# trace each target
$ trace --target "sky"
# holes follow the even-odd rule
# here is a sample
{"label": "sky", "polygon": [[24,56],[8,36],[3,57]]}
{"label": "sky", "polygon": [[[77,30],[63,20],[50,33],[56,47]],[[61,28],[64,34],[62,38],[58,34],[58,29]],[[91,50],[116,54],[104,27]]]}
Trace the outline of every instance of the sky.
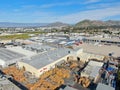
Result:
{"label": "sky", "polygon": [[102,21],[111,20],[120,20],[120,0],[0,0],[0,22],[11,22],[28,23],[45,23],[60,22],[69,23],[73,24],[83,20],[85,19],[96,20],[104,20]]}

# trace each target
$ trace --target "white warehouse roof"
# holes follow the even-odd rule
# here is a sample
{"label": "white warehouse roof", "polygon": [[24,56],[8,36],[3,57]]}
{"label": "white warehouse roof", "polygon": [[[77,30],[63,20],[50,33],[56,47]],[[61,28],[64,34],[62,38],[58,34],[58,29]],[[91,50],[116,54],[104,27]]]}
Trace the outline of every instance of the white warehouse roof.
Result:
{"label": "white warehouse roof", "polygon": [[57,49],[48,51],[48,52],[36,55],[36,56],[31,57],[31,60],[26,60],[22,61],[24,62],[31,65],[32,66],[38,69],[39,69],[57,60],[69,54],[69,51],[71,51],[71,49],[65,48],[59,48]]}
{"label": "white warehouse roof", "polygon": [[23,58],[24,56],[25,58],[25,55],[11,51],[5,48],[0,48],[0,65],[4,66],[5,64],[8,65],[14,63],[19,60]]}
{"label": "white warehouse roof", "polygon": [[99,70],[103,65],[103,63],[101,62],[94,61],[90,61],[83,71],[82,70],[81,76],[83,76],[90,77],[88,76],[95,78],[97,75],[99,71]]}
{"label": "white warehouse roof", "polygon": [[17,53],[20,53],[27,56],[31,56],[36,55],[36,53],[22,48],[23,47],[18,46],[16,47],[7,47],[7,49]]}
{"label": "white warehouse roof", "polygon": [[97,90],[116,90],[114,88],[108,85],[107,85],[100,83],[99,83],[96,89]]}

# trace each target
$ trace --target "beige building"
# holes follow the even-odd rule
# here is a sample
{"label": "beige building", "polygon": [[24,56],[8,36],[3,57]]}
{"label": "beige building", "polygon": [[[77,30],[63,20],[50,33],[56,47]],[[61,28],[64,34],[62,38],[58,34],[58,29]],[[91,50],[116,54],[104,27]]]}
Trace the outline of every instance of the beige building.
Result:
{"label": "beige building", "polygon": [[30,72],[37,77],[38,77],[43,73],[46,71],[50,70],[50,69],[55,67],[56,64],[62,61],[64,61],[68,59],[66,58],[73,55],[72,53],[74,52],[70,49],[64,48],[60,48],[58,49],[57,49],[43,53],[37,55],[30,58],[29,59],[28,61],[27,59],[22,61],[23,62],[19,62],[17,63],[19,68],[24,68],[25,70]]}
{"label": "beige building", "polygon": [[[77,50],[79,51],[74,51],[70,49],[64,48],[58,48],[58,49],[46,52],[46,53],[39,54],[30,58],[30,60],[23,60],[22,62],[18,62],[18,66],[19,68],[23,68],[27,71],[28,71],[37,77],[38,77],[45,72],[49,70],[62,62],[66,61],[68,58],[69,56],[69,60],[71,58],[73,60],[77,60],[77,57],[79,57],[83,62],[88,61],[91,57],[91,59],[94,58],[101,60],[103,60],[104,56],[94,55],[93,54],[85,53],[84,53],[82,49]],[[99,58],[97,57],[99,56]],[[86,58],[87,56],[87,60]]]}

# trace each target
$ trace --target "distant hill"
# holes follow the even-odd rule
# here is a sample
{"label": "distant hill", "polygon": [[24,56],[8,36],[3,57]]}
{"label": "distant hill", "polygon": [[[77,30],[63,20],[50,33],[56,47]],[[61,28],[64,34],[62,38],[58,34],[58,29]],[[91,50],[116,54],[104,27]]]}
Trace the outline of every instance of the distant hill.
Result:
{"label": "distant hill", "polygon": [[92,20],[85,20],[81,21],[74,25],[77,27],[83,27],[96,26],[120,26],[120,21],[116,21],[110,20],[106,21]]}
{"label": "distant hill", "polygon": [[6,27],[4,28],[9,27],[40,27],[48,25],[48,23],[18,23],[6,22],[0,22],[0,27]]}
{"label": "distant hill", "polygon": [[68,26],[68,24],[63,23],[59,22],[51,23],[19,23],[5,22],[0,22],[0,27],[6,27],[4,28],[9,27],[61,27]]}
{"label": "distant hill", "polygon": [[105,22],[106,24],[107,22],[107,25],[110,25],[108,26],[113,25],[120,26],[120,21],[117,21],[109,20]]}
{"label": "distant hill", "polygon": [[65,23],[59,22],[54,22],[56,23],[51,23],[46,26],[51,27],[65,27],[70,25]]}
{"label": "distant hill", "polygon": [[[74,26],[72,25],[71,25],[64,23],[60,22],[48,23],[19,23],[5,22],[0,22],[0,27],[5,27],[3,28],[11,27],[15,28],[13,27],[24,27],[22,28],[31,27],[61,27]],[[120,21],[116,21],[110,20],[106,21],[94,20],[84,20],[82,21],[81,21],[74,25],[75,27],[89,27],[94,26],[92,27],[106,26],[119,26],[120,28]]]}

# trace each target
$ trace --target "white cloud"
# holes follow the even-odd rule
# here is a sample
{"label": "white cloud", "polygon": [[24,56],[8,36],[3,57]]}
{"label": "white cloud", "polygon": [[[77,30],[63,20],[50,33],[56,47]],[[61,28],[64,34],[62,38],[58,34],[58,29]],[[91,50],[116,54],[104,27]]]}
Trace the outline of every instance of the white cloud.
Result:
{"label": "white cloud", "polygon": [[107,8],[93,10],[89,10],[83,11],[76,13],[71,14],[62,16],[57,16],[53,14],[49,15],[51,14],[46,15],[41,18],[35,20],[34,22],[54,22],[58,21],[68,23],[76,23],[80,21],[85,19],[96,20],[102,20],[108,17],[117,16],[115,15],[120,15],[120,11],[119,13],[120,9],[120,6],[117,7]]}
{"label": "white cloud", "polygon": [[[0,17],[3,17],[4,15],[5,19],[6,20],[7,20],[6,17],[7,18],[12,21],[15,20],[16,22],[15,17],[17,17],[17,21],[22,22],[30,21],[35,22],[52,22],[59,21],[69,23],[75,23],[81,21],[79,20],[89,19],[96,20],[100,20],[108,17],[112,17],[118,15],[120,15],[120,8],[119,4],[114,3],[110,4],[99,4],[93,5],[93,8],[92,6],[88,6],[89,10],[80,11],[78,12],[65,15],[61,15],[57,14],[57,12],[44,11],[41,9],[37,9],[40,8],[47,8],[57,6],[71,5],[75,4],[79,4],[78,2],[74,2],[74,3],[71,2],[67,3],[68,2],[64,3],[50,4],[47,5],[46,3],[46,5],[38,6],[31,5],[27,6],[23,6],[21,10],[17,9],[13,10],[13,12],[9,12],[9,18],[8,16],[8,12],[4,13],[2,12],[0,15]],[[97,2],[98,0],[88,0],[90,4],[90,2],[95,2],[95,1]],[[37,8],[33,11],[31,9],[33,8]],[[91,9],[93,10],[90,10]],[[60,12],[61,14],[61,11]]]}
{"label": "white cloud", "polygon": [[72,5],[85,4],[98,2],[101,0],[93,0],[81,1],[83,0],[79,1],[69,2],[62,2],[56,3],[46,4],[39,6],[42,8],[48,8],[58,6],[67,6]]}
{"label": "white cloud", "polygon": [[67,6],[72,5],[81,4],[81,2],[76,2],[78,1],[74,2],[66,2],[52,3],[40,5],[25,5],[21,6],[20,10],[21,8],[22,10],[25,9],[29,9],[36,8],[37,9],[50,8],[58,6]]}
{"label": "white cloud", "polygon": [[69,23],[75,23],[80,21],[81,20],[88,19],[95,20],[99,20],[104,19],[104,18],[113,16],[120,15],[120,11],[119,13],[120,9],[120,6],[117,7],[109,8],[98,9],[94,10],[89,10],[80,12],[67,15],[63,16],[50,16],[52,17],[48,16],[47,18],[47,16],[43,18],[45,22],[45,20],[47,20],[46,23],[47,21],[50,22],[59,21]]}
{"label": "white cloud", "polygon": [[98,2],[101,0],[87,0],[85,3],[85,4]]}
{"label": "white cloud", "polygon": [[[56,3],[46,4],[39,6],[42,8],[48,8],[58,6],[67,6],[71,5],[78,4],[78,2],[62,2],[60,3]],[[79,2],[79,4],[80,4],[80,3]]]}

